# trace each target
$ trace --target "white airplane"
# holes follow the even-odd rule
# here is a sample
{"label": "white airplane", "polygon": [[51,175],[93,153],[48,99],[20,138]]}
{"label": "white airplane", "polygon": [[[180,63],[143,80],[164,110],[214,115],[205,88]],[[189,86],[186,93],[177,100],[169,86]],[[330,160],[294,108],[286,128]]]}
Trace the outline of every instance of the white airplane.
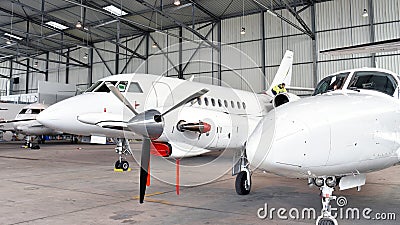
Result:
{"label": "white airplane", "polygon": [[342,190],[353,188],[359,188],[366,183],[366,173],[381,170],[399,164],[400,156],[400,122],[399,118],[400,108],[400,80],[398,75],[390,71],[373,68],[363,68],[353,70],[343,71],[327,77],[320,81],[316,88],[313,96],[273,109],[260,121],[247,142],[238,177],[241,181],[236,183],[236,188],[239,194],[249,194],[251,185],[250,175],[248,171],[247,162],[252,166],[265,171],[287,177],[308,179],[310,185],[315,185],[321,189],[323,212],[316,222],[317,225],[326,224],[338,224],[331,214],[330,201],[336,198],[332,195],[335,188]]}
{"label": "white airplane", "polygon": [[43,135],[55,135],[62,134],[62,132],[57,131],[43,125],[36,120],[36,118],[39,114],[41,112],[49,106],[44,104],[38,103],[34,103],[23,107],[13,120],[4,120],[0,121],[0,124],[11,123],[14,129],[1,130],[4,131],[9,131],[14,132],[18,134],[22,134],[26,135],[26,147],[32,147],[31,138],[33,136],[37,136],[39,144],[45,142],[42,138]]}
{"label": "white airplane", "polygon": [[[153,146],[163,155],[178,158],[199,155],[212,150],[219,150],[227,148],[241,149],[247,138],[260,120],[274,106],[299,98],[292,94],[272,95],[271,88],[282,82],[290,84],[292,70],[293,52],[287,51],[269,90],[261,94],[224,87],[205,84],[173,78],[143,74],[124,74],[107,77],[98,81],[84,93],[52,105],[38,116],[38,121],[46,126],[69,133],[84,135],[104,136],[117,138],[117,150],[119,157],[114,168],[128,170],[129,164],[122,155],[132,153],[127,140],[138,136],[142,136],[145,131],[141,125],[136,126],[136,121],[143,118],[150,119],[157,115],[161,115],[154,122]],[[127,108],[115,97],[123,101]]]}

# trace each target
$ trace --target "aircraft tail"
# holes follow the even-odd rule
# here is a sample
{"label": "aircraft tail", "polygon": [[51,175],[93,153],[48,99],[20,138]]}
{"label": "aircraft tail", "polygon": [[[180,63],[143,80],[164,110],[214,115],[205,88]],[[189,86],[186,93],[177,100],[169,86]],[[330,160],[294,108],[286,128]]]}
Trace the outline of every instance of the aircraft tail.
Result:
{"label": "aircraft tail", "polygon": [[292,74],[292,70],[293,58],[294,53],[292,51],[288,50],[287,50],[282,60],[274,79],[268,89],[267,92],[271,92],[272,88],[277,85],[285,82],[286,86],[290,86]]}

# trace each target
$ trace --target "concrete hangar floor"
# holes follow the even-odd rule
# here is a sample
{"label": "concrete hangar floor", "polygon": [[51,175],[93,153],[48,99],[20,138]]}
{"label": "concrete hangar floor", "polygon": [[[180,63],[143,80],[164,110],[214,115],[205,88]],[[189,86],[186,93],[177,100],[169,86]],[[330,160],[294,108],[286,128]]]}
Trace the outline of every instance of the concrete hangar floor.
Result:
{"label": "concrete hangar floor", "polygon": [[[175,182],[175,165],[169,161],[158,157],[151,158],[151,172],[153,176],[144,204],[139,204],[137,199],[139,168],[132,158],[128,158],[131,163],[132,172],[113,172],[113,166],[117,156],[113,150],[114,145],[90,145],[53,142],[42,145],[40,150],[28,150],[20,148],[21,143],[0,143],[0,224],[178,224],[316,224],[314,219],[295,219],[281,220],[275,212],[272,218],[260,219],[257,215],[258,210],[268,204],[268,211],[272,208],[298,209],[313,208],[320,210],[321,205],[318,189],[308,187],[305,180],[287,179],[255,170],[252,179],[253,184],[251,193],[246,196],[238,196],[234,189],[234,178],[230,173],[233,155],[229,152],[207,154],[202,156],[181,160],[181,183],[190,187],[182,187],[178,197],[175,192],[175,186],[169,183]],[[386,170],[369,174],[361,192],[354,190],[335,192],[336,196],[345,196],[347,200],[347,207],[370,208],[375,212],[392,212],[400,217],[400,167],[393,167]],[[400,218],[396,220],[339,220],[339,224],[398,224]],[[140,149],[140,143],[135,143],[130,146],[134,149]],[[135,157],[139,159],[140,151],[134,150]]]}

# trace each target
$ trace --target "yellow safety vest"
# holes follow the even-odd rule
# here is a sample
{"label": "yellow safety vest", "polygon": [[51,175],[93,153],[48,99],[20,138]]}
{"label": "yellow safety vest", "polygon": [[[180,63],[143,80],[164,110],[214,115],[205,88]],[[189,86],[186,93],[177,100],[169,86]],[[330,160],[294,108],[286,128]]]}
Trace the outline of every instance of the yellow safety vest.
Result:
{"label": "yellow safety vest", "polygon": [[273,87],[273,89],[277,94],[286,92],[288,91],[284,88],[281,88],[280,85],[275,85],[277,86]]}

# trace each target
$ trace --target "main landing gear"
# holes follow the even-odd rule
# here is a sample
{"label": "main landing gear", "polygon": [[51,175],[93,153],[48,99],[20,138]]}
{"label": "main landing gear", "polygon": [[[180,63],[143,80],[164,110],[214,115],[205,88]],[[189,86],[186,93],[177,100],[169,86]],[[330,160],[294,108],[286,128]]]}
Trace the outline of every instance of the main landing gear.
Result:
{"label": "main landing gear", "polygon": [[251,171],[249,167],[249,162],[248,162],[245,150],[244,148],[241,152],[240,158],[234,166],[233,174],[237,174],[235,182],[235,189],[238,195],[246,195],[250,193],[251,187]]}
{"label": "main landing gear", "polygon": [[126,159],[125,155],[131,155],[132,153],[128,140],[126,139],[116,138],[117,144],[116,151],[119,155],[119,159],[115,162],[115,169],[118,170],[128,171],[129,169],[129,164],[127,160]]}
{"label": "main landing gear", "polygon": [[[34,141],[34,138],[32,136],[28,135],[27,135],[25,140],[25,144],[22,146],[23,148],[40,149],[40,148],[39,144],[43,143],[40,141],[42,140],[41,137],[37,136],[35,137],[38,139],[38,143],[36,144],[32,141]],[[43,142],[44,144],[44,141]]]}
{"label": "main landing gear", "polygon": [[310,178],[309,184],[313,183],[318,187],[319,187],[321,191],[322,207],[321,215],[317,218],[316,225],[338,225],[338,223],[336,219],[332,216],[331,212],[331,208],[330,201],[332,200],[336,200],[336,196],[333,196],[333,192],[336,185],[337,185],[337,181],[335,177],[325,177],[323,178]]}

